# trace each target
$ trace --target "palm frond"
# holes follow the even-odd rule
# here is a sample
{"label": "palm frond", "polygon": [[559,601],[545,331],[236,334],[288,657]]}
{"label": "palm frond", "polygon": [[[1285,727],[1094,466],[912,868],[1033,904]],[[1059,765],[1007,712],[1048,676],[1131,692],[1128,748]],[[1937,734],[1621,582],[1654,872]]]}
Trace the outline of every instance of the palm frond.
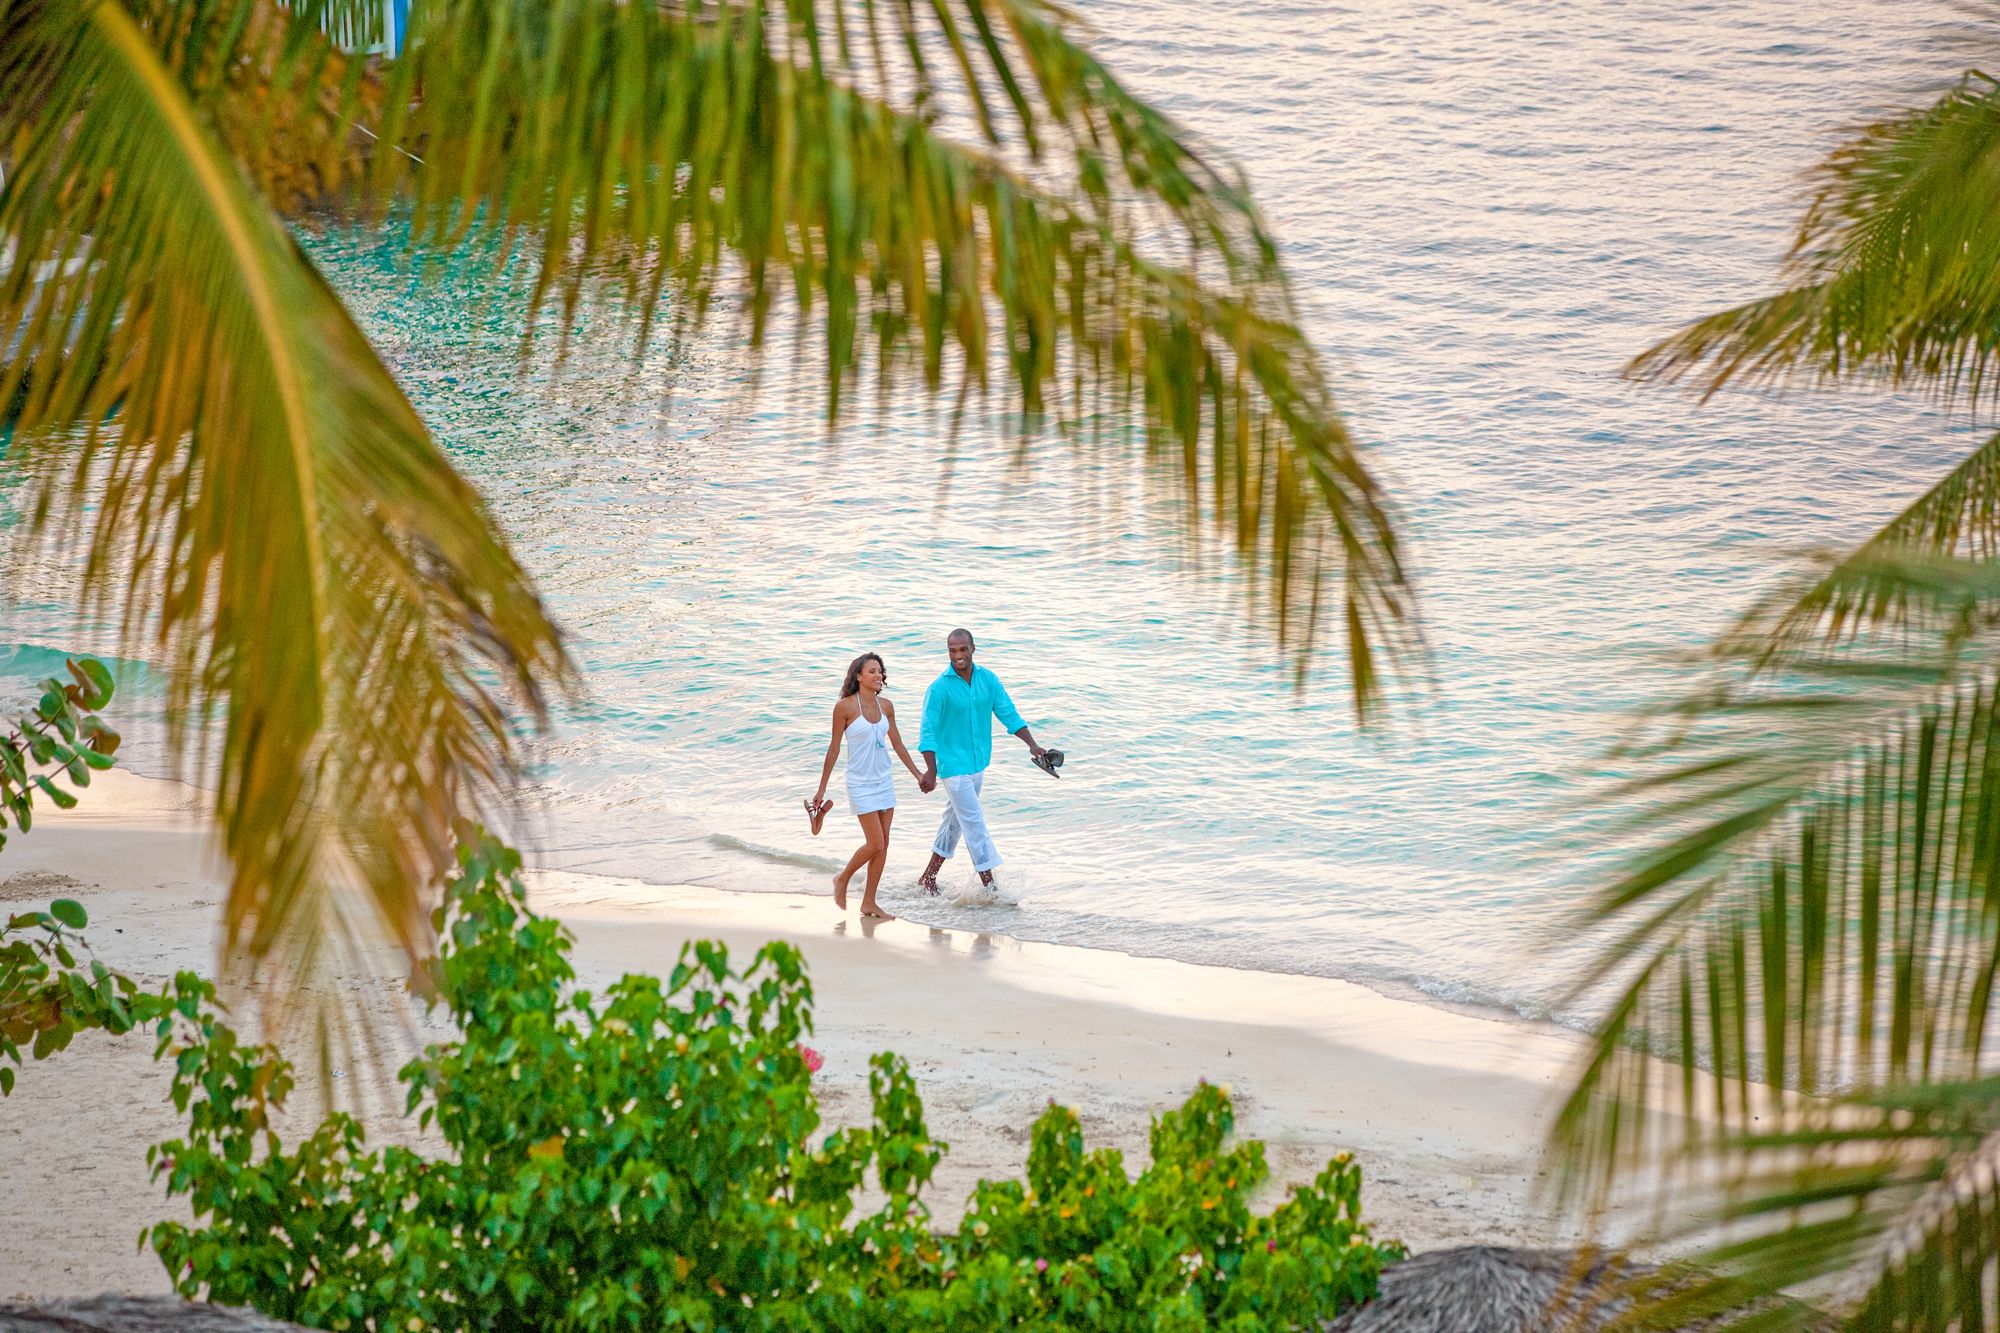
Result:
{"label": "palm frond", "polygon": [[837,421],[863,375],[965,396],[1003,386],[1026,429],[1046,420],[1098,445],[1129,409],[1145,422],[1146,455],[1199,530],[1219,530],[1253,572],[1250,595],[1302,669],[1322,628],[1321,603],[1339,596],[1358,708],[1377,701],[1383,664],[1415,644],[1412,610],[1388,503],[1339,413],[1315,351],[1302,333],[1275,247],[1240,178],[1122,86],[1082,47],[1075,19],[1040,0],[940,0],[936,3],[628,4],[610,0],[427,3],[384,95],[380,136],[405,151],[373,156],[369,197],[412,203],[420,243],[447,247],[484,228],[533,249],[539,265],[534,297],[568,310],[605,285],[629,298],[645,338],[661,293],[671,294],[676,332],[697,328],[728,294],[760,346],[777,302],[792,301],[817,331],[828,372],[827,417]]}
{"label": "palm frond", "polygon": [[[1757,1329],[1892,1328],[1927,1333],[1993,1327],[1997,1313],[1990,1293],[2000,1268],[2000,1081],[1975,1078],[1909,1086],[1863,1097],[1800,1102],[1790,1126],[1733,1136],[1717,1145],[1742,1167],[1715,1219],[1740,1234],[1700,1255],[1699,1267],[1678,1267],[1636,1293],[1633,1327]],[[1811,1306],[1772,1299],[1803,1288],[1813,1294]]]}
{"label": "palm frond", "polygon": [[1812,198],[1780,277],[1782,291],[1701,320],[1635,358],[1627,374],[1645,379],[1693,379],[1706,396],[1731,382],[1780,383],[1800,375],[1827,381],[1873,376],[1895,385],[1925,384],[1946,400],[1981,401],[2000,352],[2000,253],[1987,241],[2000,221],[2000,86],[1975,71],[1927,108],[1896,115],[1861,128],[1830,154],[1815,172]]}
{"label": "palm frond", "polygon": [[[1854,1210],[1892,1218],[1859,1271],[1874,1277],[1856,1303],[1851,1328],[1895,1327],[1923,1333],[1992,1327],[2000,1313],[1990,1291],[2000,1268],[2000,1112],[2000,1085],[1982,1079],[1937,1090],[1953,1095],[1940,1109],[1934,1100],[1907,1110],[1892,1103],[1878,1109],[1884,1176]],[[1937,1108],[1951,1117],[1940,1124]],[[1886,1201],[1874,1196],[1894,1190]]]}
{"label": "palm frond", "polygon": [[0,391],[23,402],[7,462],[25,481],[35,531],[67,550],[88,543],[82,583],[92,605],[118,612],[128,651],[168,667],[171,734],[215,789],[215,812],[232,870],[228,941],[266,952],[285,923],[312,928],[311,900],[343,882],[365,886],[412,949],[426,939],[420,892],[449,865],[453,817],[492,811],[515,760],[509,709],[538,716],[543,690],[568,672],[557,634],[473,491],[456,476],[347,313],[248,183],[259,176],[224,149],[217,125],[252,133],[234,78],[253,56],[317,61],[289,88],[304,100],[289,133],[322,118],[315,98],[346,76],[255,3],[160,7],[138,12],[105,0],[15,0],[0,9],[0,142],[13,146],[13,169],[0,192],[0,230],[17,259],[0,280],[0,329],[14,331]]}
{"label": "palm frond", "polygon": [[868,369],[882,386],[912,369],[934,391],[987,392],[993,359],[1025,423],[1052,417],[1078,440],[1138,409],[1151,461],[1264,578],[1258,593],[1302,671],[1333,587],[1342,593],[1358,707],[1380,694],[1379,655],[1415,641],[1392,519],[1298,325],[1277,253],[1238,176],[1122,87],[1083,49],[1070,15],[1028,0],[887,6],[627,5],[605,0],[425,5],[411,58],[387,67],[343,58],[333,41],[365,40],[370,6],[345,0],[227,0],[193,7],[162,0],[0,0],[0,137],[9,171],[0,195],[0,326],[10,333],[0,384],[38,536],[92,544],[82,579],[94,606],[119,612],[128,649],[170,668],[174,737],[211,775],[235,876],[230,936],[260,950],[339,881],[365,881],[414,943],[417,889],[437,867],[454,813],[487,814],[514,761],[509,719],[568,671],[555,634],[476,499],[452,473],[352,323],[272,216],[352,205],[413,205],[425,241],[494,228],[540,250],[537,296],[572,309],[591,283],[635,297],[642,339],[664,291],[683,334],[733,291],[757,341],[786,292],[825,331],[832,417]]}
{"label": "palm frond", "polygon": [[[1626,373],[1643,379],[1693,379],[1707,396],[1733,381],[1778,383],[1800,375],[1827,381],[1873,376],[1893,384],[1926,384],[1944,398],[1979,402],[2000,335],[2000,255],[1984,239],[2000,219],[2000,87],[1973,73],[1924,110],[1897,115],[1858,129],[1817,168],[1810,202],[1775,295],[1706,318],[1635,358]],[[1988,558],[2000,544],[1995,502],[2000,474],[2000,438],[1990,439],[1919,500],[1818,578],[1776,591],[1743,616],[1722,644],[1726,655],[1762,654],[1768,662],[1819,643],[1832,646],[1861,629],[1927,634],[1926,607],[1897,597],[1895,580],[1872,584],[1855,573],[1901,551],[1963,560]]]}
{"label": "palm frond", "polygon": [[[1608,1025],[1592,1039],[1592,1064],[1562,1112],[1558,1141],[1587,1174],[1604,1175],[1635,1151],[1698,1151],[1710,1129],[1740,1130],[1776,1111],[1763,1100],[1727,1093],[1731,1079],[1810,1093],[1866,1082],[1952,1077],[1984,1050],[1986,1025],[1962,1017],[1992,986],[1983,958],[2000,940],[1986,898],[2000,843],[2000,752],[1990,749],[2000,718],[1992,675],[1951,652],[1924,662],[1791,661],[1783,675],[1700,695],[1668,711],[1675,733],[1623,795],[1645,805],[1634,826],[1643,847],[1592,901],[1590,919],[1620,928],[1582,985],[1611,987]],[[1649,1119],[1637,1105],[1669,1096],[1680,1120]],[[1716,1073],[1706,1104],[1693,1101],[1698,1066]],[[1635,1123],[1667,1141],[1632,1140]]]}
{"label": "palm frond", "polygon": [[[2000,433],[1987,440],[1926,493],[1853,551],[1836,559],[1802,588],[1782,588],[1744,615],[1722,642],[1725,655],[1760,654],[1768,660],[1796,651],[1810,651],[1814,642],[1833,647],[1862,632],[1921,636],[1941,628],[1939,617],[1961,606],[1966,562],[1993,562],[2000,553]],[[1912,560],[1936,560],[1952,566],[1942,588],[1912,575]],[[1929,595],[1942,590],[1942,601]]]}
{"label": "palm frond", "polygon": [[[1618,1177],[1653,1169],[1676,1188],[1719,1197],[1731,1238],[1702,1256],[1712,1279],[1674,1285],[1648,1317],[1691,1320],[1835,1274],[1859,1274],[1902,1313],[1952,1304],[1940,1287],[1995,1258],[1991,1173],[1966,1156],[2000,1121],[1988,1078],[2000,941],[2000,574],[1990,561],[1946,561],[1925,553],[1851,561],[1828,585],[1836,600],[1866,590],[1930,608],[1925,635],[1863,635],[1834,648],[1737,659],[1731,673],[1662,712],[1661,744],[1627,752],[1648,765],[1623,791],[1644,806],[1631,825],[1641,849],[1593,900],[1589,917],[1613,935],[1587,980],[1608,1007],[1552,1135],[1570,1199],[1602,1202]],[[1952,1233],[1950,1254],[1918,1238]]]}

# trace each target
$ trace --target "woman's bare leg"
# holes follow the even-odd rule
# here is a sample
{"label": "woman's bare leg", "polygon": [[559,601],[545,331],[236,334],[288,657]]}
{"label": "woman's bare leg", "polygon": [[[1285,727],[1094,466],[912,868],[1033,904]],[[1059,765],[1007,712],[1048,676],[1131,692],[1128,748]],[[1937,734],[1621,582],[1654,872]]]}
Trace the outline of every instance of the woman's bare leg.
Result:
{"label": "woman's bare leg", "polygon": [[[836,907],[844,911],[847,906],[847,887],[849,879],[866,862],[871,854],[866,842],[851,856],[844,868],[833,876],[833,894]],[[865,823],[869,816],[860,816]]]}
{"label": "woman's bare leg", "polygon": [[837,907],[845,911],[847,886],[853,875],[886,851],[886,834],[882,831],[881,817],[884,812],[870,812],[857,816],[863,832],[865,841],[850,858],[844,869],[833,878],[834,896]]}
{"label": "woman's bare leg", "polygon": [[876,893],[885,869],[890,827],[893,821],[894,807],[878,812],[880,836],[880,845],[868,863],[861,913],[884,920],[893,919],[893,915],[882,909],[876,901]]}

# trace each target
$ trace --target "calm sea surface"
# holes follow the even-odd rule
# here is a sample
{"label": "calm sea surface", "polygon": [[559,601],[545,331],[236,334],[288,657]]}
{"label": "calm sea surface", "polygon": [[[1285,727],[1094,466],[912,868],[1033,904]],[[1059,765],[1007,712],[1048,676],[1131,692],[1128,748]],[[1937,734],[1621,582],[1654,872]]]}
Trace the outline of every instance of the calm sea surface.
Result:
{"label": "calm sea surface", "polygon": [[[1131,460],[1046,445],[1017,467],[1011,444],[970,431],[955,449],[921,403],[864,414],[830,440],[813,380],[795,385],[781,349],[753,395],[744,359],[721,328],[675,366],[586,327],[566,366],[517,364],[518,316],[469,264],[417,286],[395,238],[318,238],[312,248],[460,466],[490,498],[585,664],[591,696],[564,717],[539,772],[542,858],[568,868],[764,891],[818,890],[855,841],[843,797],[822,838],[808,838],[798,804],[816,779],[829,709],[851,654],[882,651],[912,746],[923,685],[943,666],[943,632],[967,624],[1041,738],[1072,756],[1055,783],[1003,737],[987,793],[1013,906],[931,905],[906,896],[941,807],[905,783],[890,865],[892,908],[933,924],[1252,968],[1327,974],[1537,1013],[1558,989],[1553,921],[1587,881],[1588,859],[1562,851],[1574,801],[1620,710],[1667,686],[1666,654],[1701,639],[1803,547],[1856,538],[1912,497],[1970,444],[1964,429],[1909,401],[1849,396],[1731,397],[1708,404],[1619,381],[1620,363],[1681,321],[1756,293],[1788,242],[1801,176],[1838,130],[1873,109],[1912,101],[1954,68],[1941,7],[1925,4],[1378,3],[1353,7],[1090,0],[1102,51],[1136,88],[1245,164],[1291,264],[1307,322],[1408,521],[1434,654],[1434,689],[1407,727],[1380,739],[1356,736],[1340,657],[1331,648],[1302,696],[1266,643],[1242,625],[1229,569],[1183,567],[1170,510],[1130,499]],[[26,607],[21,640],[62,643],[57,609]]]}

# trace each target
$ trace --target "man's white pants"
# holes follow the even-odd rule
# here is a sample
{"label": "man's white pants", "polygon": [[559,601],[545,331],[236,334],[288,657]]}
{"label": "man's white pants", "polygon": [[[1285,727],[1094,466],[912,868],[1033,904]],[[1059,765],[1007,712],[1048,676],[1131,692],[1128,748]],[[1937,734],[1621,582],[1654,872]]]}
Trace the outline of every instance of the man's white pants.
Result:
{"label": "man's white pants", "polygon": [[987,872],[1003,864],[989,834],[980,798],[984,776],[982,772],[943,778],[939,780],[949,803],[933,845],[933,854],[948,859],[955,854],[962,835],[976,871]]}

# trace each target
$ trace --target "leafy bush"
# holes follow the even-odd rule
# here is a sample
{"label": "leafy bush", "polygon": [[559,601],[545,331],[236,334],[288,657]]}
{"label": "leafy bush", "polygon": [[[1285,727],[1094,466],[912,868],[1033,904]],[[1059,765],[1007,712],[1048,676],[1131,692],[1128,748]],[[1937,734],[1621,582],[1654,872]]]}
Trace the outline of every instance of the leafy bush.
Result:
{"label": "leafy bush", "polygon": [[[37,1060],[66,1048],[78,1031],[99,1028],[119,1035],[165,1016],[175,1005],[174,995],[143,991],[136,982],[93,958],[80,962],[77,949],[88,951],[80,933],[88,923],[84,907],[72,899],[56,899],[47,910],[10,915],[0,927],[0,1056],[19,1067],[23,1042]],[[16,1070],[0,1063],[0,1096],[12,1093]]]}
{"label": "leafy bush", "polygon": [[9,815],[22,832],[30,831],[37,792],[63,810],[76,806],[78,798],[60,784],[64,776],[77,789],[89,787],[92,771],[111,768],[121,738],[95,714],[111,699],[115,685],[108,669],[92,657],[67,660],[70,683],[51,676],[40,682],[42,692],[34,708],[20,715],[16,729],[0,736],[0,849],[7,844],[5,828]]}
{"label": "leafy bush", "polygon": [[[47,910],[8,915],[0,924],[0,1058],[20,1067],[24,1043],[37,1060],[66,1047],[77,1031],[95,1027],[121,1033],[156,1013],[134,983],[92,958],[86,968],[77,959],[88,914],[75,900],[56,899]],[[20,715],[17,727],[0,735],[0,848],[5,848],[8,819],[24,833],[31,828],[38,793],[63,810],[76,806],[78,798],[61,784],[88,788],[93,771],[112,768],[120,737],[95,715],[114,693],[111,673],[94,658],[68,660],[69,683],[50,676],[40,682],[41,695],[32,709]],[[15,1068],[0,1063],[0,1095],[11,1094],[16,1076]]]}
{"label": "leafy bush", "polygon": [[[462,1033],[401,1070],[411,1109],[440,1130],[450,1151],[435,1160],[403,1147],[368,1148],[354,1120],[336,1113],[288,1151],[268,1120],[292,1086],[290,1068],[271,1049],[244,1044],[206,1012],[177,1049],[176,1102],[191,1115],[187,1136],[154,1149],[155,1170],[190,1201],[197,1224],[159,1223],[148,1234],[180,1291],[331,1329],[1050,1329],[1255,1330],[1306,1327],[1369,1295],[1398,1246],[1373,1244],[1359,1217],[1359,1170],[1343,1157],[1269,1216],[1252,1216],[1245,1199],[1267,1174],[1259,1143],[1225,1147],[1232,1120],[1227,1094],[1209,1085],[1153,1125],[1151,1167],[1131,1180],[1116,1152],[1086,1152],[1074,1113],[1052,1105],[1034,1127],[1027,1183],[981,1183],[956,1234],[934,1231],[922,1195],[945,1149],[929,1136],[908,1067],[887,1053],[872,1061],[873,1121],[808,1146],[819,1121],[804,1050],[812,992],[796,950],[773,942],[738,974],[717,944],[690,944],[667,980],[626,975],[600,997],[574,989],[567,933],[526,910],[515,853],[485,839],[468,839],[442,928],[441,985]],[[872,1165],[883,1201],[857,1217],[855,1197]]]}

